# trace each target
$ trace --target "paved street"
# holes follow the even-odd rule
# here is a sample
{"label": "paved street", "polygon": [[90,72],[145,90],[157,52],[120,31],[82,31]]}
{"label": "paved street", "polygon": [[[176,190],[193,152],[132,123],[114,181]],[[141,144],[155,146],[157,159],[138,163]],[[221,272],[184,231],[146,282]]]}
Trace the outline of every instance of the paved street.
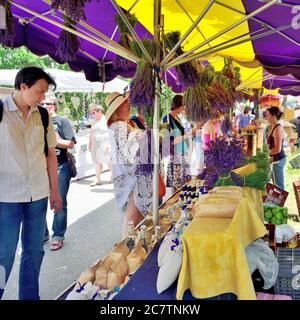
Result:
{"label": "paved street", "polygon": [[[40,295],[42,300],[54,299],[78,278],[79,274],[98,259],[104,256],[121,237],[121,224],[114,197],[113,188],[113,184],[109,184],[104,181],[108,181],[110,174],[107,172],[103,174],[103,183],[105,184],[91,188],[89,186],[93,179],[89,178],[71,183],[68,199],[69,204],[68,221],[68,228],[64,245],[61,250],[54,252],[49,250],[51,242],[45,243],[45,255],[41,271],[40,282]],[[18,274],[21,249],[18,247],[16,259],[13,270],[3,297],[4,300],[10,300],[17,299],[18,291]],[[49,230],[51,230],[53,214],[50,210],[47,217]]]}

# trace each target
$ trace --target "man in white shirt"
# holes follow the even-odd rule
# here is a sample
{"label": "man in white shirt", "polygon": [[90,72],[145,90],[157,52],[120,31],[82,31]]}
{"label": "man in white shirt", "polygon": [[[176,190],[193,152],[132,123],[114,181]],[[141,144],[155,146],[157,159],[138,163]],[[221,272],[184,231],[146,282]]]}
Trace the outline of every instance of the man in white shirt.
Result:
{"label": "man in white shirt", "polygon": [[[22,251],[19,279],[19,300],[39,300],[39,288],[38,281],[40,269],[44,254],[43,241],[45,232],[48,197],[50,201],[50,208],[57,212],[61,207],[61,200],[58,192],[57,179],[57,163],[55,150],[56,138],[51,119],[48,115],[42,117],[42,108],[38,106],[43,99],[50,85],[56,85],[54,80],[40,68],[28,67],[19,71],[15,80],[15,91],[2,101],[2,119],[0,123],[0,249],[0,267],[4,267],[6,283],[11,272],[21,229]],[[0,288],[0,300],[4,292],[4,288]],[[47,119],[47,128],[44,128],[45,123]]]}

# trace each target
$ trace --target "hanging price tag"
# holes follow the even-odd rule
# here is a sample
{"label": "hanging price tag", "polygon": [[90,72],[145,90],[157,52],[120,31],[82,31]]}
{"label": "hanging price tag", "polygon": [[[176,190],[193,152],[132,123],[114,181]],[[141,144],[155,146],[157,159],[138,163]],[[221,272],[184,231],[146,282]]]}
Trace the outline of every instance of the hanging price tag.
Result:
{"label": "hanging price tag", "polygon": [[0,5],[0,29],[6,29],[6,15],[4,6]]}

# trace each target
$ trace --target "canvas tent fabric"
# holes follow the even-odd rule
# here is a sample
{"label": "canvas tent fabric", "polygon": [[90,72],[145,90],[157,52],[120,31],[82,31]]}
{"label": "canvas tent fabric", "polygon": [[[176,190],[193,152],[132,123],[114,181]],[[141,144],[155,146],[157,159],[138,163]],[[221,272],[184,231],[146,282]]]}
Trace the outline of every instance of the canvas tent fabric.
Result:
{"label": "canvas tent fabric", "polygon": [[296,79],[292,76],[291,75],[281,76],[277,76],[271,75],[269,78],[263,81],[263,86],[268,89],[280,89],[279,92],[280,94],[287,95],[299,96],[300,94],[300,80]]}
{"label": "canvas tent fabric", "polygon": [[[106,83],[95,82],[91,82],[86,79],[84,73],[80,72],[76,72],[56,69],[45,69],[45,71],[51,75],[55,80],[57,84],[57,88],[56,91],[61,92],[106,92],[108,93],[117,91],[121,92],[128,86],[128,82],[122,79],[116,78]],[[16,74],[20,70],[14,69],[0,69],[0,86],[8,86],[13,87]]]}
{"label": "canvas tent fabric", "polygon": [[[194,30],[182,44],[185,52],[206,40],[244,18],[244,22],[238,25],[194,52],[202,52],[201,59],[210,59],[216,56],[231,57],[244,66],[248,62],[248,67],[261,65],[270,72],[279,75],[290,73],[300,80],[299,64],[300,48],[300,34],[293,24],[297,23],[297,13],[293,12],[292,8],[300,4],[300,0],[279,1],[247,0],[235,0],[233,5],[232,0],[209,0],[193,2],[186,0],[163,0],[162,5],[162,13],[165,17],[164,22],[164,32],[179,30],[183,35],[204,9],[211,5],[201,21]],[[115,70],[112,63],[116,55],[112,50],[103,49],[103,43],[109,44],[109,38],[118,43],[119,35],[114,18],[116,11],[110,0],[92,1],[85,4],[86,21],[81,21],[77,27],[77,31],[89,38],[80,37],[81,48],[75,60],[68,63],[73,71],[84,71],[87,79],[91,81],[100,81],[99,66],[104,66],[106,80],[109,81],[118,75],[129,77],[134,75],[134,68],[125,71]],[[63,23],[61,14],[52,15],[48,0],[43,1],[11,0],[13,14],[17,23],[16,35],[14,45],[16,47],[23,45],[27,46],[32,52],[38,55],[48,54],[57,61],[61,62],[56,55],[56,43],[61,29],[56,23]],[[136,14],[139,21],[135,29],[139,38],[151,37],[153,32],[153,1],[145,0],[117,0],[118,4],[127,10],[133,6],[132,13]],[[168,74],[170,78],[168,82],[175,92],[182,90],[176,81],[176,74],[173,72]],[[265,10],[256,14],[256,10],[266,5],[270,6]],[[29,23],[22,24],[18,23],[19,18],[25,18]],[[249,41],[249,37],[262,37]],[[254,14],[249,20],[244,17]],[[242,44],[231,46],[242,40]],[[103,40],[103,35],[108,38]],[[221,45],[213,50],[216,45]],[[262,36],[274,32],[266,36]]]}

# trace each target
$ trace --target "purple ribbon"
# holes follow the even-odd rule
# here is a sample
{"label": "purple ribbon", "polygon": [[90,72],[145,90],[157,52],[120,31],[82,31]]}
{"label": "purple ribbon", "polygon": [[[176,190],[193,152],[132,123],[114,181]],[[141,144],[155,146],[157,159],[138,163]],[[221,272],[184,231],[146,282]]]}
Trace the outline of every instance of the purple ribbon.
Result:
{"label": "purple ribbon", "polygon": [[179,239],[178,238],[174,239],[171,241],[175,244],[171,246],[171,251],[174,251],[177,246],[179,246]]}
{"label": "purple ribbon", "polygon": [[97,296],[99,291],[101,290],[99,289],[93,294],[95,295],[93,295],[91,300],[95,300]]}
{"label": "purple ribbon", "polygon": [[84,290],[84,288],[86,284],[85,282],[81,287],[80,283],[79,282],[80,287],[77,289],[76,290],[77,293],[79,293]]}

